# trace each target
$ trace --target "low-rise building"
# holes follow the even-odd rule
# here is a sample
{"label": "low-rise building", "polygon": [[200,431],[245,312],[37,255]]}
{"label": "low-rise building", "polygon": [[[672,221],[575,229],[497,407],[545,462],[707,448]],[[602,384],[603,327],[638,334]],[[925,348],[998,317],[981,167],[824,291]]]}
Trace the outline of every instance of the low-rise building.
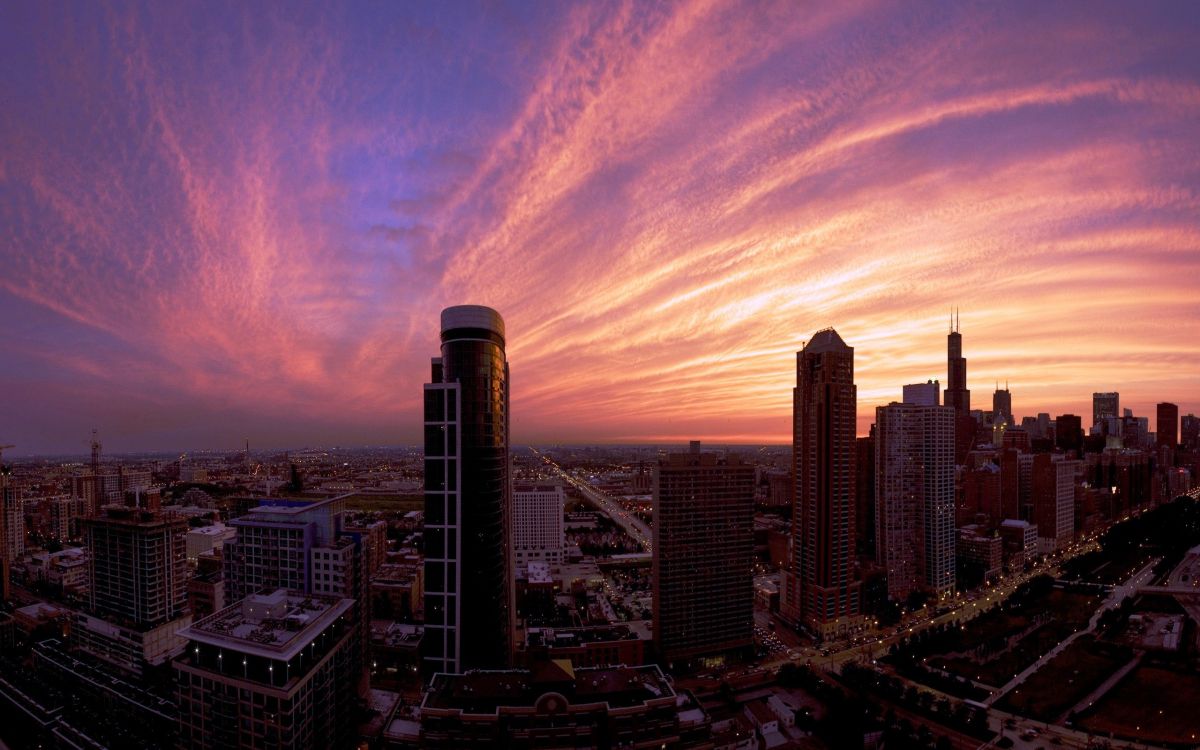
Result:
{"label": "low-rise building", "polygon": [[559,628],[529,628],[526,632],[526,641],[524,650],[518,653],[518,659],[526,664],[535,664],[541,661],[567,658],[577,668],[619,665],[633,666],[645,664],[647,641],[627,626],[620,624],[589,627]]}
{"label": "low-rise building", "polygon": [[521,747],[676,748],[708,747],[712,727],[706,714],[689,694],[678,694],[657,666],[574,669],[568,661],[541,662],[528,670],[472,671],[462,674],[436,674],[420,707],[420,746],[424,748],[459,748],[475,746]]}
{"label": "low-rise building", "polygon": [[186,535],[186,555],[188,560],[194,562],[199,555],[221,548],[226,542],[236,538],[236,530],[218,522],[208,526],[202,526],[191,529]]}

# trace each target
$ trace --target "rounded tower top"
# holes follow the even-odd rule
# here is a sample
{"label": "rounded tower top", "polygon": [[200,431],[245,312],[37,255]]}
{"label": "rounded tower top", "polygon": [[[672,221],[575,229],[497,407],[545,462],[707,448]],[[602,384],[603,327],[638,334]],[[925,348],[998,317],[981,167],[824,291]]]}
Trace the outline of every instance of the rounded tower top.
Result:
{"label": "rounded tower top", "polygon": [[443,341],[448,338],[447,334],[454,330],[467,329],[484,330],[496,334],[503,340],[505,336],[505,328],[502,316],[495,310],[489,307],[477,305],[460,305],[446,308],[441,312],[441,332]]}

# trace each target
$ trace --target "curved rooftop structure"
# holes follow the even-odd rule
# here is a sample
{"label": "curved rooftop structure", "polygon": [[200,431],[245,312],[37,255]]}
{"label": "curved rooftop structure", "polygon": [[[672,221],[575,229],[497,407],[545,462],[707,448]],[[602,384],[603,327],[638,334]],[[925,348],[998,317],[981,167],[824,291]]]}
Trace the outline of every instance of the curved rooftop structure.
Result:
{"label": "curved rooftop structure", "polygon": [[457,330],[482,330],[497,334],[502,340],[505,336],[505,328],[502,316],[495,310],[489,307],[477,305],[461,305],[445,308],[441,314],[441,331],[442,339],[446,340],[448,333]]}

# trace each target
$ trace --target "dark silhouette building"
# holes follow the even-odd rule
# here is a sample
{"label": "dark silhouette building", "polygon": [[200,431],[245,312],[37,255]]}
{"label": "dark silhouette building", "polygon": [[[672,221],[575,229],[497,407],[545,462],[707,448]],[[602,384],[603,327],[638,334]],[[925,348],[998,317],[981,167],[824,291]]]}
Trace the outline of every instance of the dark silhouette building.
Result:
{"label": "dark silhouette building", "polygon": [[752,582],[755,467],[732,455],[726,457],[697,451],[669,454],[654,470],[653,581],[653,614],[655,643],[659,657],[666,662],[686,661],[701,657],[745,656],[753,649],[753,589]]}
{"label": "dark silhouette building", "polygon": [[1056,447],[1063,451],[1074,451],[1078,454],[1082,454],[1084,433],[1081,417],[1071,414],[1062,414],[1055,419],[1055,439]]}
{"label": "dark silhouette building", "polygon": [[793,619],[823,638],[857,626],[861,611],[860,586],[855,574],[855,488],[856,388],[854,382],[853,351],[832,328],[817,332],[797,356],[797,386],[794,391],[794,424],[793,453],[797,483],[793,522],[793,563],[785,578],[784,616]]}
{"label": "dark silhouette building", "polygon": [[993,409],[994,421],[999,422],[1003,419],[1009,423],[1013,423],[1012,401],[1011,392],[1006,385],[1006,389],[1000,389],[997,387],[993,395]]}
{"label": "dark silhouette building", "polygon": [[1189,450],[1200,450],[1200,418],[1193,414],[1189,414],[1181,417],[1181,442],[1182,446]]}
{"label": "dark silhouette building", "polygon": [[1156,415],[1156,421],[1157,445],[1164,445],[1174,448],[1178,447],[1179,408],[1176,404],[1164,402],[1157,404]]}
{"label": "dark silhouette building", "polygon": [[871,425],[869,437],[860,437],[856,439],[856,534],[857,550],[860,557],[873,560],[877,555],[875,520],[876,512],[875,459],[876,425]]}
{"label": "dark silhouette building", "polygon": [[1092,424],[1094,425],[1107,418],[1119,418],[1121,414],[1119,406],[1119,392],[1093,392],[1093,417]]}
{"label": "dark silhouette building", "polygon": [[952,407],[958,415],[970,415],[970,392],[967,388],[967,361],[962,355],[962,340],[956,315],[952,321],[951,330],[948,336],[948,386],[945,391],[944,405]]}
{"label": "dark silhouette building", "polygon": [[431,382],[424,386],[425,480],[425,627],[422,645],[425,672],[459,672],[475,668],[503,668],[509,666],[512,652],[513,612],[509,533],[510,496],[508,438],[509,412],[509,371],[505,356],[505,329],[502,317],[489,307],[456,305],[441,313],[441,356],[433,359]]}

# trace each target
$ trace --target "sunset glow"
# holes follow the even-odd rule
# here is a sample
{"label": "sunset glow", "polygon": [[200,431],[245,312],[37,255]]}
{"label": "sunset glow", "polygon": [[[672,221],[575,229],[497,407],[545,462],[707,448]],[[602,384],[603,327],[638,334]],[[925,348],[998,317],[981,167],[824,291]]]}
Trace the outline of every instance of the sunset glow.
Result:
{"label": "sunset glow", "polygon": [[444,306],[467,303],[493,306],[507,322],[513,442],[790,442],[796,353],[813,331],[833,325],[855,352],[860,434],[904,383],[946,378],[947,312],[958,306],[974,404],[988,409],[995,382],[1009,382],[1016,414],[1091,414],[1092,391],[1120,391],[1122,405],[1152,419],[1158,400],[1200,412],[1200,4],[736,3],[407,4],[263,11],[257,3],[114,9],[95,4],[11,3],[0,9],[0,388],[0,442],[19,443],[17,452],[83,452],[93,426],[105,433],[107,448],[277,446],[418,442],[420,401]]}

